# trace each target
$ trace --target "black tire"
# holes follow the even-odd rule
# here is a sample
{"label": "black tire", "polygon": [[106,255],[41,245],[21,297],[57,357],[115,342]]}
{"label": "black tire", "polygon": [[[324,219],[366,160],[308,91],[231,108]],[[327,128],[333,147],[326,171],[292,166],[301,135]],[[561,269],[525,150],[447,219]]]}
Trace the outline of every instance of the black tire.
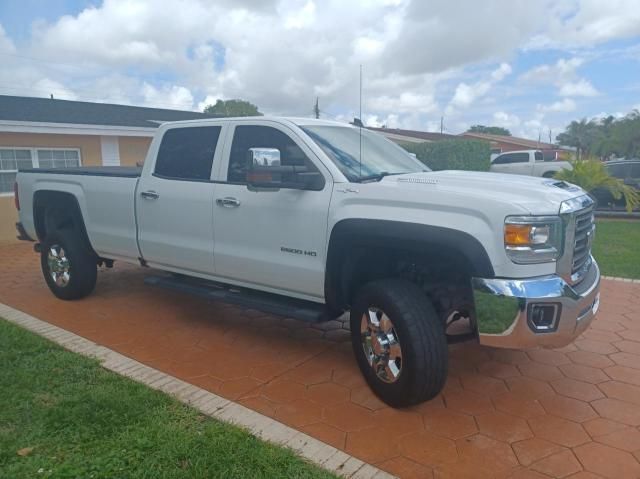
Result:
{"label": "black tire", "polygon": [[555,176],[555,172],[551,171],[552,172],[546,172],[541,176],[544,178],[553,178]]}
{"label": "black tire", "polygon": [[[362,287],[356,295],[350,315],[351,336],[353,349],[361,371],[373,392],[387,404],[393,407],[406,407],[432,399],[441,391],[446,381],[448,369],[448,351],[444,325],[429,300],[420,288],[411,282],[400,279],[388,279],[369,283]],[[383,311],[393,324],[393,329],[401,348],[401,367],[398,375],[391,383],[381,379],[369,362],[361,337],[361,320],[371,307]]]}
{"label": "black tire", "polygon": [[[97,259],[80,235],[74,229],[61,229],[50,232],[41,244],[41,266],[45,281],[55,296],[64,300],[73,300],[85,297],[94,290],[97,278]],[[57,283],[52,275],[53,271],[49,261],[52,249],[59,251],[61,247],[67,261],[62,264],[67,264],[68,278]]]}

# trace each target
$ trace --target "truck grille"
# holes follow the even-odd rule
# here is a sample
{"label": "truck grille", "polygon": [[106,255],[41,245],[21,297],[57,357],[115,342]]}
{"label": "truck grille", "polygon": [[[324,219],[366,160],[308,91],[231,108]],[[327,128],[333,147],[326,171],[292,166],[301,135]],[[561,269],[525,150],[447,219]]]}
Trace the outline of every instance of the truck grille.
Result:
{"label": "truck grille", "polygon": [[583,275],[584,271],[587,267],[591,257],[591,248],[593,239],[594,227],[594,222],[593,205],[577,212],[575,216],[575,227],[574,244],[572,266],[572,276],[578,276],[578,281]]}

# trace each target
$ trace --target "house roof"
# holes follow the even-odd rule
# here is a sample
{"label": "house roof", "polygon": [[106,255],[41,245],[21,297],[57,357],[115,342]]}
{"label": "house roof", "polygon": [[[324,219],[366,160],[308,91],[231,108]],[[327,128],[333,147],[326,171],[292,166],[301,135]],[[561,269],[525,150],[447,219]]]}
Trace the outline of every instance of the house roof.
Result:
{"label": "house roof", "polygon": [[489,134],[472,132],[464,132],[460,136],[490,141],[491,142],[499,142],[524,147],[524,149],[558,149],[558,146],[550,143],[541,142],[527,139],[504,135]]}
{"label": "house roof", "polygon": [[426,141],[435,141],[459,138],[455,135],[437,133],[393,128],[386,128],[368,127],[366,128],[384,134],[392,135],[396,137],[401,136]]}
{"label": "house roof", "polygon": [[157,128],[161,122],[205,118],[209,118],[212,116],[200,112],[153,108],[114,104],[63,100],[44,98],[10,96],[0,95],[0,121],[35,122],[55,123],[125,127],[136,127]]}

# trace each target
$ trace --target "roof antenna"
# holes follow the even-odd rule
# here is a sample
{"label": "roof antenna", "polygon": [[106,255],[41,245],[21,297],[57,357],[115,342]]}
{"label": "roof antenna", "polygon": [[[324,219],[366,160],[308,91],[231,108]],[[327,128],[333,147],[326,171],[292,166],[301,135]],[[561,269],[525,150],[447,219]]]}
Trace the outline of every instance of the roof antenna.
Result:
{"label": "roof antenna", "polygon": [[363,125],[362,120],[362,64],[360,64],[359,90],[359,149],[359,176],[362,177],[362,129]]}

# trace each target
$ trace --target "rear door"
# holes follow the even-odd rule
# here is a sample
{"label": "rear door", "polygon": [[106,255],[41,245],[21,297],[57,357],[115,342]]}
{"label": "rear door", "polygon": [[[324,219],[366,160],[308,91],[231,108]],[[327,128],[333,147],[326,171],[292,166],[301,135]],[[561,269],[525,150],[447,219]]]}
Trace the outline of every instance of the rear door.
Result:
{"label": "rear door", "polygon": [[168,129],[163,135],[151,174],[142,175],[137,189],[136,206],[140,247],[144,260],[151,266],[180,271],[210,274],[214,273],[213,248],[213,198],[215,185],[211,179],[213,166],[222,149],[223,125],[209,126],[184,126]]}

